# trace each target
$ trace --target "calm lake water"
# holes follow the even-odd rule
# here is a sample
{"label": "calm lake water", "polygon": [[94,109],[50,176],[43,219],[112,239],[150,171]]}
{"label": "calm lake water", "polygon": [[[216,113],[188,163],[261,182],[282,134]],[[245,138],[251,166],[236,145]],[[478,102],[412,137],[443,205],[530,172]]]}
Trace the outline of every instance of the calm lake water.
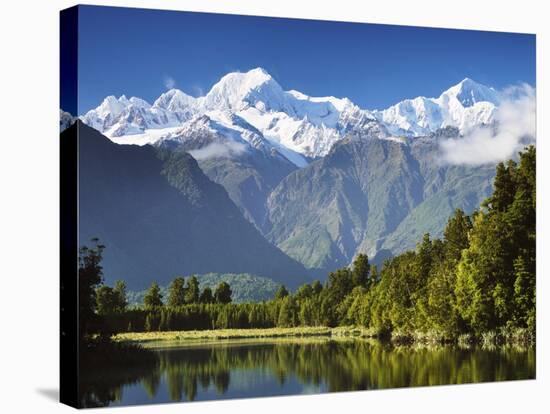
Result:
{"label": "calm lake water", "polygon": [[223,399],[377,389],[527,379],[535,379],[535,350],[515,347],[464,349],[456,347],[395,347],[375,341],[314,339],[298,340],[283,340],[263,341],[229,341],[178,346],[154,347],[160,361],[157,366],[144,370],[134,367],[126,372],[112,372],[97,374],[85,381],[88,394],[100,405],[123,405]]}

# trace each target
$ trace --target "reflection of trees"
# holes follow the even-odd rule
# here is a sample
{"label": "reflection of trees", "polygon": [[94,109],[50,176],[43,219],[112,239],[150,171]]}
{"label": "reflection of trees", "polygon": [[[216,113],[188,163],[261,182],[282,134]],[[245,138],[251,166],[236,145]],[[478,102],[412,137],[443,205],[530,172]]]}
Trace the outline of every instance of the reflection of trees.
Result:
{"label": "reflection of trees", "polygon": [[159,370],[155,370],[150,373],[144,376],[141,382],[148,396],[152,399],[156,394],[158,390],[160,383],[161,375]]}
{"label": "reflection of trees", "polygon": [[100,407],[107,406],[114,401],[120,401],[122,397],[122,386],[130,384],[135,384],[146,379],[145,386],[150,396],[156,395],[161,377],[154,379],[155,375],[158,375],[158,361],[155,353],[136,346],[120,344],[109,341],[94,341],[88,343],[86,350],[80,349],[79,382],[79,407]]}
{"label": "reflection of trees", "polygon": [[311,341],[280,342],[255,344],[220,344],[204,345],[199,348],[185,348],[166,350],[159,354],[160,363],[155,370],[142,377],[142,384],[150,397],[156,394],[162,375],[166,378],[169,398],[173,401],[194,400],[200,389],[215,389],[220,396],[228,390],[231,379],[230,372],[235,369],[248,370],[261,368],[270,371],[282,387],[288,377],[294,376],[303,384],[313,385],[326,384],[328,391],[341,391],[478,382],[501,380],[533,378],[535,370],[535,357],[533,348],[528,350],[508,347],[492,351],[486,350],[467,350],[449,347],[429,348],[394,347],[376,342],[358,340],[334,341],[315,340]]}
{"label": "reflection of trees", "polygon": [[325,382],[329,391],[342,391],[432,385],[453,384],[527,378],[534,377],[534,350],[524,350],[512,348],[503,348],[497,351],[478,350],[472,351],[449,347],[429,348],[392,347],[375,342],[361,341],[316,341],[312,342],[290,342],[225,346],[213,345],[207,349],[180,349],[163,353],[161,366],[166,372],[172,399],[179,401],[183,393],[189,401],[195,399],[198,383],[204,389],[214,384],[219,394],[225,393],[229,386],[231,370],[263,368],[269,370],[281,385],[292,375],[305,384],[318,385]]}

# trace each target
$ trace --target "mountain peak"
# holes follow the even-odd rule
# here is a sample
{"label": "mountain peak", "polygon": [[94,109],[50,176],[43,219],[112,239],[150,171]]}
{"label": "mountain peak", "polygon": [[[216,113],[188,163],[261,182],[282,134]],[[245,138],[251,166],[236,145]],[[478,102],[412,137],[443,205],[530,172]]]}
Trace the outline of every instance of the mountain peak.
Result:
{"label": "mountain peak", "polygon": [[467,77],[444,92],[443,93],[440,98],[445,97],[454,97],[465,107],[470,107],[479,102],[488,102],[496,105],[500,101],[498,92],[492,88],[477,82]]}
{"label": "mountain peak", "polygon": [[197,99],[189,95],[188,95],[179,89],[173,88],[164,93],[154,102],[153,106],[172,111],[179,111],[184,110],[194,105]]}
{"label": "mountain peak", "polygon": [[270,107],[274,105],[278,105],[284,92],[280,86],[265,69],[259,67],[245,72],[234,72],[224,75],[212,88],[205,97],[205,105],[209,108],[219,108],[233,110],[239,110],[249,105],[253,105],[259,101]]}
{"label": "mountain peak", "polygon": [[110,95],[105,98],[97,109],[100,114],[105,115],[109,114],[113,117],[117,117],[124,109],[127,105],[128,101],[124,95],[117,99],[114,95]]}

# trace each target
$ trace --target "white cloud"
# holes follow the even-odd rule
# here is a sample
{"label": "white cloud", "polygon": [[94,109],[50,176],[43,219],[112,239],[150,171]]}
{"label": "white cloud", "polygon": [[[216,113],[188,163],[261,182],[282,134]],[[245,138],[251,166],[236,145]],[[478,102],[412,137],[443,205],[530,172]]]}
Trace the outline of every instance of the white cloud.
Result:
{"label": "white cloud", "polygon": [[174,88],[176,84],[176,83],[175,79],[169,76],[165,76],[164,80],[164,84],[167,89],[169,90]]}
{"label": "white cloud", "polygon": [[245,144],[232,141],[228,141],[223,143],[214,143],[210,144],[205,147],[195,150],[188,151],[196,160],[203,160],[211,158],[223,158],[228,157],[237,156],[241,154],[246,151],[246,146]]}
{"label": "white cloud", "polygon": [[512,158],[515,154],[529,144],[534,144],[536,140],[536,98],[535,89],[528,84],[506,89],[503,93],[504,98],[495,113],[496,128],[484,127],[479,127],[467,133],[462,138],[443,140],[440,145],[443,161],[452,164],[460,164],[477,165],[495,163]]}

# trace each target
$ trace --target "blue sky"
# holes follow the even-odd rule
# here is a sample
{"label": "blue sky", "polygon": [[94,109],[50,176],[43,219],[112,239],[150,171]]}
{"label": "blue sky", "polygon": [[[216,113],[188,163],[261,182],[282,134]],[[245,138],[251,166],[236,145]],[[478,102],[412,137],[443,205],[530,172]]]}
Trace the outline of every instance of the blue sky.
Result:
{"label": "blue sky", "polygon": [[403,99],[420,95],[437,96],[445,89],[466,77],[497,88],[524,82],[535,85],[535,35],[437,29],[382,25],[176,12],[139,9],[81,6],[79,16],[79,114],[97,106],[106,95],[139,96],[151,102],[167,89],[167,80],[172,79],[176,87],[193,96],[205,94],[220,77],[231,71],[245,71],[261,65],[287,90],[294,89],[313,96],[330,95],[349,98],[361,107],[371,109],[384,108]]}

